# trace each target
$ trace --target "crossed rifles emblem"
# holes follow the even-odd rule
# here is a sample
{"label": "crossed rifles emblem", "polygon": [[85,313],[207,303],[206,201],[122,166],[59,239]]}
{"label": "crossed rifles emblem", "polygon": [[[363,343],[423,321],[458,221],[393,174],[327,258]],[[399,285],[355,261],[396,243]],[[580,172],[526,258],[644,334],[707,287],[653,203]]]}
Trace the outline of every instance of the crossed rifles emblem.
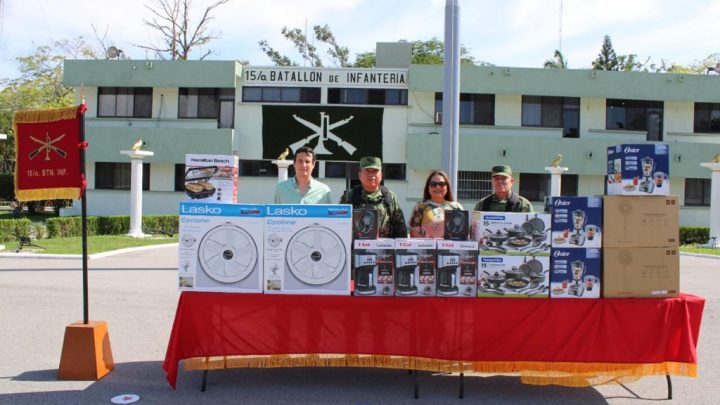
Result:
{"label": "crossed rifles emblem", "polygon": [[290,146],[294,153],[298,149],[314,139],[319,137],[315,152],[318,154],[331,154],[331,152],[325,148],[324,143],[329,140],[334,142],[351,155],[358,149],[348,142],[335,135],[331,130],[344,125],[353,119],[353,115],[347,118],[330,124],[330,116],[324,112],[320,112],[320,126],[314,124],[293,114],[293,118],[301,124],[315,132],[315,133],[292,144]]}
{"label": "crossed rifles emblem", "polygon": [[54,152],[64,159],[67,157],[67,153],[62,149],[61,149],[53,144],[58,142],[65,137],[66,134],[62,134],[52,140],[47,132],[44,141],[33,136],[29,136],[30,139],[40,145],[40,146],[33,150],[28,154],[29,159],[32,160],[39,154],[43,151],[45,151],[45,160],[47,161],[51,160],[50,157],[50,151]]}

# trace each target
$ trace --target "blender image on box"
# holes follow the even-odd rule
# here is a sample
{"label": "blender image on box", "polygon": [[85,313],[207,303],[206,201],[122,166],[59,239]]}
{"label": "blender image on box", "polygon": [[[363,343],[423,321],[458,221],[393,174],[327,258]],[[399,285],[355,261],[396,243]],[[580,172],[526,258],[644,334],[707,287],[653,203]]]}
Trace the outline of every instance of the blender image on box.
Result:
{"label": "blender image on box", "polygon": [[601,250],[596,248],[573,249],[569,248],[553,248],[550,279],[551,285],[550,294],[552,298],[600,298],[601,260]]}

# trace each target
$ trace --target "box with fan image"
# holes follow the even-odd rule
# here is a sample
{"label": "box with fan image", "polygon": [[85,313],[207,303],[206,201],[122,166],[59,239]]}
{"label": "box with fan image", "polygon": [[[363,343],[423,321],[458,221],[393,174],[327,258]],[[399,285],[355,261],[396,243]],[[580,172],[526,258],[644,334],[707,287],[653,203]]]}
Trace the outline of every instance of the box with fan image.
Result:
{"label": "box with fan image", "polygon": [[670,187],[669,162],[669,146],[665,144],[623,144],[607,147],[607,195],[668,195]]}
{"label": "box with fan image", "polygon": [[602,261],[601,249],[593,248],[553,248],[551,256],[550,291],[550,298],[600,298]]}
{"label": "box with fan image", "polygon": [[603,296],[607,298],[652,297],[656,298],[671,297],[678,297],[680,289],[679,262],[679,251],[677,247],[650,247],[612,248],[604,247],[603,252]]}
{"label": "box with fan image", "polygon": [[549,197],[549,208],[552,214],[552,248],[602,248],[602,239],[603,209],[601,196],[585,196],[563,197]]}
{"label": "box with fan image", "polygon": [[457,297],[475,297],[477,288],[478,247],[476,241],[450,240],[437,240],[437,272],[436,293],[438,296]]}
{"label": "box with fan image", "polygon": [[479,242],[479,254],[482,256],[486,255],[549,256],[551,245],[551,215],[539,213],[489,212],[475,211],[472,214],[472,240]]}
{"label": "box with fan image", "polygon": [[195,203],[181,202],[179,208],[179,242],[178,246],[179,290],[189,291],[251,292],[255,293],[262,292],[263,244],[263,227],[264,205]]}
{"label": "box with fan image", "polygon": [[677,247],[679,243],[679,208],[677,196],[604,196],[603,201],[604,218],[603,233],[603,247],[661,247],[666,246]]}
{"label": "box with fan image", "polygon": [[477,293],[477,297],[495,297],[549,298],[549,277],[550,260],[549,256],[508,256],[504,255],[494,256],[484,256],[480,255],[478,259],[479,267]]}
{"label": "box with fan image", "polygon": [[265,293],[299,294],[350,295],[352,231],[352,205],[276,205],[265,205],[264,234],[264,283]]}
{"label": "box with fan image", "polygon": [[383,238],[381,239],[365,240],[357,239],[354,241],[353,258],[354,280],[354,296],[394,296],[395,239]]}
{"label": "box with fan image", "polygon": [[395,295],[403,297],[426,296],[436,296],[435,286],[436,268],[436,239],[406,239],[395,239]]}

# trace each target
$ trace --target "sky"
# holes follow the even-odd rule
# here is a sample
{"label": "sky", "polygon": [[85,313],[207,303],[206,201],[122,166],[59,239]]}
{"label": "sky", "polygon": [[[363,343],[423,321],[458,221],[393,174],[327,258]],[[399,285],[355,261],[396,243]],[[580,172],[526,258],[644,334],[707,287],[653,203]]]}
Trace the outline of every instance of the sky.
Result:
{"label": "sky", "polygon": [[[655,62],[693,64],[720,50],[717,22],[720,18],[720,0],[458,0],[460,13],[460,41],[476,59],[500,66],[523,67],[541,67],[545,61],[552,58],[555,49],[561,49],[571,69],[589,68],[600,50],[604,35],[610,35],[616,54],[636,53],[642,62],[649,57]],[[246,60],[255,66],[271,65],[270,59],[261,52],[258,42],[265,39],[276,49],[302,63],[299,56],[281,34],[282,27],[310,29],[315,25],[328,25],[340,44],[349,47],[353,62],[357,53],[374,51],[376,42],[427,40],[444,37],[445,0],[232,0],[216,10],[211,28],[222,36],[208,46],[214,53],[206,59],[229,60]],[[92,26],[102,35],[107,31],[106,44],[116,46],[132,59],[154,59],[153,55],[135,45],[158,43],[157,34],[142,22],[151,16],[146,7],[152,0],[0,0],[0,79],[18,77],[16,57],[32,54],[38,46],[49,44],[53,41],[81,36],[97,46]],[[210,0],[192,0],[198,13]],[[198,52],[193,55],[198,58],[205,52]]]}

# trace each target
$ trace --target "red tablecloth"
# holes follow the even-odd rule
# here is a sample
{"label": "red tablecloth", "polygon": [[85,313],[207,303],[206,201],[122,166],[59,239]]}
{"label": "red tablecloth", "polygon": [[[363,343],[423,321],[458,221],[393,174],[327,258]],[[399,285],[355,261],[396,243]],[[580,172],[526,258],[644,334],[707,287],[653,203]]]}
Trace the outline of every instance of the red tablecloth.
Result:
{"label": "red tablecloth", "polygon": [[[636,364],[679,363],[691,366],[693,375],[697,359],[696,349],[705,299],[690,295],[669,299],[585,299],[461,298],[444,298],[309,296],[182,292],[163,365],[169,383],[175,387],[179,360],[209,356],[312,354],[368,354],[495,364],[519,362],[562,363]],[[481,366],[477,370],[488,371]]]}

